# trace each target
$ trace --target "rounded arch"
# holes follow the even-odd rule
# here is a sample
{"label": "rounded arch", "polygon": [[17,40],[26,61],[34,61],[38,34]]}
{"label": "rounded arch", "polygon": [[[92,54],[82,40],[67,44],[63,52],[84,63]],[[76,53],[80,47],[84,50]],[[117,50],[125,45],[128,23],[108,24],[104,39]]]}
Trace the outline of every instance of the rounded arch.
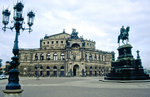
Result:
{"label": "rounded arch", "polygon": [[43,66],[40,66],[40,69],[43,69]]}
{"label": "rounded arch", "polygon": [[44,53],[40,54],[40,60],[44,60],[44,54],[42,54]]}
{"label": "rounded arch", "polygon": [[46,59],[49,60],[50,60],[51,56],[51,54],[49,53],[46,54]]}
{"label": "rounded arch", "polygon": [[58,54],[56,53],[53,54],[53,59],[56,60],[58,59]]}
{"label": "rounded arch", "polygon": [[43,66],[40,66],[40,76],[43,76]]}
{"label": "rounded arch", "polygon": [[61,66],[60,69],[64,69],[64,66]]}
{"label": "rounded arch", "polygon": [[77,64],[73,66],[73,72],[74,76],[79,76],[79,65]]}
{"label": "rounded arch", "polygon": [[46,67],[47,71],[46,69],[46,75],[49,76],[50,76],[50,67],[48,66]]}
{"label": "rounded arch", "polygon": [[65,66],[61,66],[60,69],[61,69],[60,72],[60,77],[61,77],[65,76],[64,67]]}
{"label": "rounded arch", "polygon": [[50,67],[48,66],[45,68],[50,69]]}
{"label": "rounded arch", "polygon": [[98,68],[101,69],[101,67]]}
{"label": "rounded arch", "polygon": [[92,66],[90,66],[90,70],[92,70]]}
{"label": "rounded arch", "polygon": [[57,69],[57,66],[54,66],[53,69]]}
{"label": "rounded arch", "polygon": [[38,60],[38,54],[36,52],[35,56],[35,60]]}
{"label": "rounded arch", "polygon": [[63,54],[65,53],[61,53],[61,56],[65,55]]}
{"label": "rounded arch", "polygon": [[36,66],[33,68],[38,69],[38,67]]}
{"label": "rounded arch", "polygon": [[57,56],[57,53],[54,53],[54,56]]}
{"label": "rounded arch", "polygon": [[57,74],[57,66],[54,66],[53,69],[53,76],[55,76],[56,78]]}
{"label": "rounded arch", "polygon": [[92,76],[92,66],[90,66],[89,76]]}
{"label": "rounded arch", "polygon": [[40,68],[42,65],[40,64],[35,64],[34,67],[36,69]]}
{"label": "rounded arch", "polygon": [[73,68],[79,68],[79,65],[77,64],[73,66],[75,67]]}
{"label": "rounded arch", "polygon": [[85,71],[86,70],[82,69],[82,76],[85,76]]}
{"label": "rounded arch", "polygon": [[85,66],[86,71],[87,70],[87,66]]}
{"label": "rounded arch", "polygon": [[97,69],[97,66],[95,66],[95,69]]}
{"label": "rounded arch", "polygon": [[92,58],[92,54],[90,52],[89,56],[89,60],[92,61],[93,59]]}
{"label": "rounded arch", "polygon": [[64,60],[65,58],[65,54],[63,53],[60,54],[61,60]]}
{"label": "rounded arch", "polygon": [[72,49],[76,49],[80,48],[80,45],[76,43],[72,44],[71,48],[72,46]]}

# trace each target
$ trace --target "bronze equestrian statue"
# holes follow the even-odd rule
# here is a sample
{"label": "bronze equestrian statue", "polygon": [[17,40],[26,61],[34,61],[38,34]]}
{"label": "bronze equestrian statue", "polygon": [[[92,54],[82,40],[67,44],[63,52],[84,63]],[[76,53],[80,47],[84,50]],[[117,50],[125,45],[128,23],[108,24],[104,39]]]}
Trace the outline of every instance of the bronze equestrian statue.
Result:
{"label": "bronze equestrian statue", "polygon": [[124,41],[125,39],[126,41],[126,45],[129,41],[129,34],[128,33],[130,29],[129,25],[125,30],[124,26],[122,26],[122,28],[120,30],[120,35],[118,37],[118,42],[120,46],[120,40],[122,40],[122,43],[125,44]]}

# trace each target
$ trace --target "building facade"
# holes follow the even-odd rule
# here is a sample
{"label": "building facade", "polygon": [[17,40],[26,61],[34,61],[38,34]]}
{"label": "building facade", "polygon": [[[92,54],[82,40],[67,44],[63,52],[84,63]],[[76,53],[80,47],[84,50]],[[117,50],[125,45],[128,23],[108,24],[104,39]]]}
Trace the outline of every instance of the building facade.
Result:
{"label": "building facade", "polygon": [[69,34],[64,31],[61,33],[49,36],[45,36],[44,38],[40,40],[40,48],[34,49],[20,49],[19,54],[19,59],[20,63],[19,67],[20,75],[23,76],[101,76],[105,75],[110,71],[112,56],[112,52],[108,52],[95,49],[95,42],[90,40],[86,40],[81,37],[78,37],[78,31],[77,33],[75,29],[73,29],[71,34]]}

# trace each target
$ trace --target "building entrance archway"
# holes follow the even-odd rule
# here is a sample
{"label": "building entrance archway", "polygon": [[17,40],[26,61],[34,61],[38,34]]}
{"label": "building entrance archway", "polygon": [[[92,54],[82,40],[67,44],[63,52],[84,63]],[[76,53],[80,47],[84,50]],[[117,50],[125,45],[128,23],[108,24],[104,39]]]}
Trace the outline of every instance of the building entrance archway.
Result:
{"label": "building entrance archway", "polygon": [[77,65],[74,65],[73,70],[73,75],[75,76],[79,76],[79,65],[75,64]]}

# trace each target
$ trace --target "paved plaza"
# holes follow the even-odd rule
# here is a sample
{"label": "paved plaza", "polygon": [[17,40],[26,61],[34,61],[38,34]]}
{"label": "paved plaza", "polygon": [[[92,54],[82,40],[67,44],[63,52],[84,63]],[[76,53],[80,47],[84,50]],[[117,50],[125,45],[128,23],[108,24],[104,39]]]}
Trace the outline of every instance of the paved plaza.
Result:
{"label": "paved plaza", "polygon": [[[39,80],[35,80],[37,79],[33,77],[27,78],[29,77],[21,77],[20,79],[20,83],[21,85],[24,90],[22,94],[22,97],[150,97],[150,82],[147,81],[143,82],[139,81],[133,82],[134,81],[128,82],[129,81],[124,82],[120,82],[106,81],[108,82],[98,81],[104,79],[101,77],[50,77],[52,78],[46,77],[40,77],[40,79]],[[7,79],[5,80],[0,80],[0,97],[4,97],[4,95],[2,91],[7,83],[8,82]]]}

